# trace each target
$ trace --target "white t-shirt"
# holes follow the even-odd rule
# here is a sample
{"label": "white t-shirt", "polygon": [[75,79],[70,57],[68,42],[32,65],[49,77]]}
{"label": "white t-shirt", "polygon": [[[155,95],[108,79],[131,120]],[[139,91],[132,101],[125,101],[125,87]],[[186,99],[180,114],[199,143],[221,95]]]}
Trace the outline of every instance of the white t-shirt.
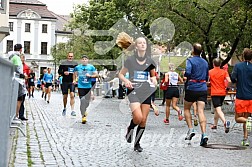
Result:
{"label": "white t-shirt", "polygon": [[173,85],[171,86],[175,85],[176,86],[177,85],[179,76],[177,72],[168,72],[169,78],[169,85]]}

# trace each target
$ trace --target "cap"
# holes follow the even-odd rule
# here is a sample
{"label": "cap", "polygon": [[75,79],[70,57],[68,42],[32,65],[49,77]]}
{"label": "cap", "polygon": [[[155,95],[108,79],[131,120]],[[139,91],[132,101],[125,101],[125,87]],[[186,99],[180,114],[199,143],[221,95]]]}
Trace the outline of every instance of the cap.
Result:
{"label": "cap", "polygon": [[17,51],[21,49],[22,49],[22,45],[20,44],[15,44],[14,46],[14,50]]}
{"label": "cap", "polygon": [[87,58],[88,60],[88,56],[86,55],[82,55],[82,58]]}

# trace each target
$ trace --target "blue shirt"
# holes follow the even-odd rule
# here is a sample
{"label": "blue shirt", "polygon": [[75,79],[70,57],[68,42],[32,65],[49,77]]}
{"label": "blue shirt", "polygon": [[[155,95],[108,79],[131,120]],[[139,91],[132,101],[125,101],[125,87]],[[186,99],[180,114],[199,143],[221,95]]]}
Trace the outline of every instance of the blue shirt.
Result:
{"label": "blue shirt", "polygon": [[62,76],[60,77],[59,78],[60,84],[62,84],[63,76]]}
{"label": "blue shirt", "polygon": [[51,74],[46,73],[45,75],[44,73],[44,76],[42,80],[47,83],[52,83],[53,79],[53,74],[49,73]]}
{"label": "blue shirt", "polygon": [[41,82],[38,78],[37,83],[39,85],[41,85]]}
{"label": "blue shirt", "polygon": [[237,64],[236,64],[231,75],[231,79],[233,83],[236,83],[237,90],[236,93],[236,98],[242,100],[252,100],[252,64],[248,62],[242,62]]}
{"label": "blue shirt", "polygon": [[[199,91],[207,91],[207,85],[206,81],[208,81],[208,65],[207,61],[202,58],[198,56],[194,56],[191,58],[187,59],[186,66],[185,77],[187,77],[188,81],[187,85],[186,86],[186,90]],[[195,81],[192,81],[193,80]],[[206,82],[203,82],[204,81]]]}
{"label": "blue shirt", "polygon": [[84,65],[80,64],[82,65],[79,65],[74,68],[74,72],[77,72],[78,78],[78,88],[92,88],[91,79],[91,77],[87,77],[86,75],[87,73],[91,75],[93,75],[94,72],[96,72],[96,70],[94,66],[90,64]]}

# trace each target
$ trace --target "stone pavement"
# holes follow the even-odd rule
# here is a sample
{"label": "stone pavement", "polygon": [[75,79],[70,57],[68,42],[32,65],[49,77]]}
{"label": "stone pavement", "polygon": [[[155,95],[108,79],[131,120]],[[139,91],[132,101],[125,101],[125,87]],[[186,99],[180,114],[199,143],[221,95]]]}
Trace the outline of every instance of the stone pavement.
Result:
{"label": "stone pavement", "polygon": [[[62,108],[62,94],[53,92],[50,104],[48,104],[40,97],[42,92],[36,93],[35,98],[27,99],[25,104],[29,120],[25,124],[20,126],[25,130],[26,138],[18,131],[14,131],[9,166],[21,167],[26,166],[40,167],[44,166],[52,167],[56,166],[60,167],[67,166],[87,167],[92,166],[122,166],[130,167],[132,166],[140,167],[159,166],[157,167],[167,166],[252,166],[251,147],[244,150],[232,150],[204,148],[199,146],[200,138],[200,131],[199,126],[196,127],[197,133],[190,144],[186,143],[184,139],[187,129],[185,121],[179,122],[175,112],[171,110],[170,125],[163,125],[164,113],[164,107],[158,107],[162,111],[157,118],[152,111],[150,112],[146,129],[141,142],[141,146],[145,149],[142,153],[133,152],[133,144],[126,143],[124,136],[131,117],[126,100],[122,100],[98,97],[91,103],[88,109],[88,121],[86,125],[81,124],[81,118],[79,110],[79,98],[76,97],[75,108],[77,112],[77,117],[70,116],[70,107],[68,103],[67,114],[64,118],[61,114]],[[211,131],[209,127],[213,119],[213,115],[208,111],[206,111],[208,121],[207,130],[209,138],[209,144],[223,144],[240,145],[242,137],[242,127],[238,125],[231,129],[230,133],[226,134],[224,132],[223,126],[219,126],[217,131]],[[233,115],[229,113],[226,117],[234,123]],[[160,100],[155,103],[160,104]]]}

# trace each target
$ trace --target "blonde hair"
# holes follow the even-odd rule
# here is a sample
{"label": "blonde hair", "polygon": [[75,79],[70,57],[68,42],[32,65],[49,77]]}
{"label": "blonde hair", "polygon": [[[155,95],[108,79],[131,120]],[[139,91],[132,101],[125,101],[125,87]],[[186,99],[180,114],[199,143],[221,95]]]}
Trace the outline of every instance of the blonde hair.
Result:
{"label": "blonde hair", "polygon": [[175,64],[173,63],[169,63],[168,67],[169,65],[169,70],[174,71],[175,69]]}
{"label": "blonde hair", "polygon": [[132,37],[131,37],[127,34],[128,33],[123,32],[119,33],[117,39],[116,38],[116,43],[120,48],[125,49],[129,51],[130,51],[134,50],[135,47],[135,43]]}

